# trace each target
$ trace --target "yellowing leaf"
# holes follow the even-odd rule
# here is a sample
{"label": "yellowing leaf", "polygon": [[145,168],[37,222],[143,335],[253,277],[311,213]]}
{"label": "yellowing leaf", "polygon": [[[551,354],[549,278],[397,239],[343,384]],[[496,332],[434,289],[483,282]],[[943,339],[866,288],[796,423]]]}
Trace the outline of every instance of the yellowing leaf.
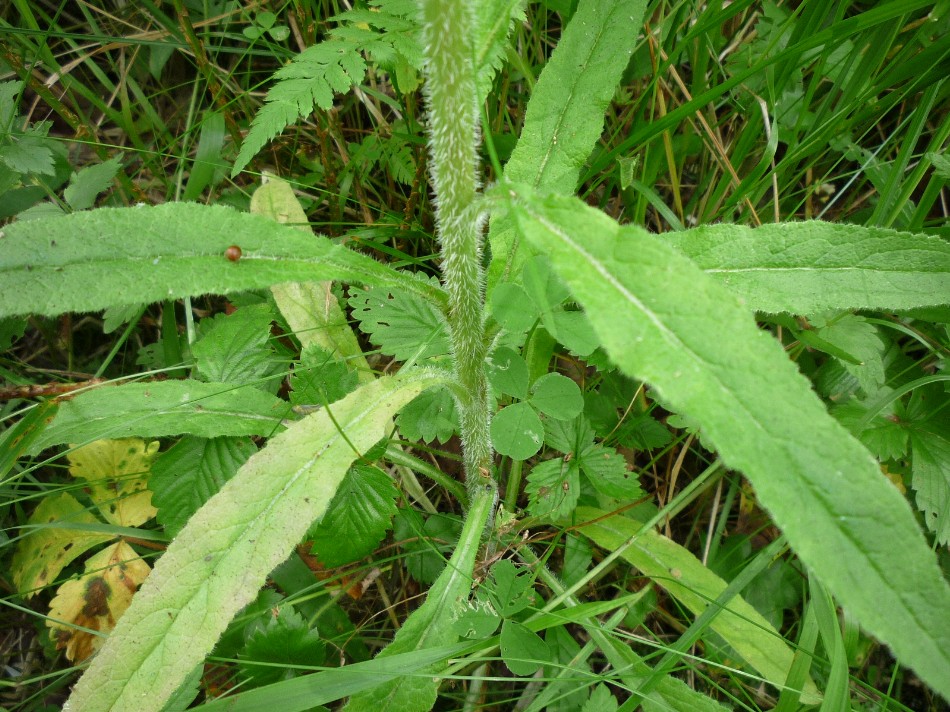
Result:
{"label": "yellowing leaf", "polygon": [[[348,362],[360,375],[360,381],[364,383],[372,381],[374,376],[366,361],[361,348],[331,287],[332,281],[318,282],[294,282],[272,286],[271,290],[280,311],[304,347],[315,344]],[[265,182],[252,194],[250,212],[270,217],[279,223],[292,225],[312,235],[305,212],[289,183],[265,171]]]}
{"label": "yellowing leaf", "polygon": [[151,494],[147,489],[148,474],[159,449],[159,441],[149,443],[137,438],[114,440],[99,440],[72,451],[68,456],[70,463],[70,473],[75,477],[86,479],[89,483],[89,494],[106,520],[115,525],[132,527],[140,525],[155,515],[157,511],[151,504]]}
{"label": "yellowing leaf", "polygon": [[46,624],[52,628],[51,635],[58,649],[65,649],[68,660],[78,663],[90,657],[104,642],[104,636],[96,635],[84,629],[109,633],[130,604],[133,594],[152,570],[126,542],[120,541],[90,558],[86,563],[84,575],[78,579],[68,581],[60,587],[50,606],[50,617]]}
{"label": "yellowing leaf", "polygon": [[70,494],[63,493],[44,498],[28,520],[28,528],[56,523],[60,526],[38,529],[25,528],[24,536],[20,541],[11,564],[14,583],[18,591],[28,598],[34,595],[42,588],[53,581],[65,566],[91,548],[110,540],[113,536],[68,528],[70,523],[85,524],[98,524],[98,520],[79,502]]}

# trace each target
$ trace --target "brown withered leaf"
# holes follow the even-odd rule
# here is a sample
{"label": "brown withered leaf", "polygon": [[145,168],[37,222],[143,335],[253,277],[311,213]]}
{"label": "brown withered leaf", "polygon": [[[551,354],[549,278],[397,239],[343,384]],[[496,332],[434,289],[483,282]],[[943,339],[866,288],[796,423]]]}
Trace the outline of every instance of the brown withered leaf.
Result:
{"label": "brown withered leaf", "polygon": [[84,575],[61,585],[50,606],[50,617],[46,624],[52,629],[51,635],[58,649],[65,648],[67,658],[77,664],[91,656],[104,643],[104,637],[88,631],[110,632],[131,603],[132,596],[152,570],[126,542],[119,541],[90,558],[86,563]]}

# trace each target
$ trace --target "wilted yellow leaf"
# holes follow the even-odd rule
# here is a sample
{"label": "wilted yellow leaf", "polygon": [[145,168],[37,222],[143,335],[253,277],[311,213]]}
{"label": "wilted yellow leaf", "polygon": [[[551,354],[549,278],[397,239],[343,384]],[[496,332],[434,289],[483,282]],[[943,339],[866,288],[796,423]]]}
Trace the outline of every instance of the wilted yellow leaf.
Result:
{"label": "wilted yellow leaf", "polygon": [[159,449],[159,441],[146,444],[144,440],[137,438],[112,440],[99,440],[69,452],[70,474],[89,481],[89,495],[107,521],[120,526],[135,527],[155,516],[157,510],[151,506],[151,494],[147,489],[148,474]]}
{"label": "wilted yellow leaf", "polygon": [[14,583],[18,591],[28,598],[53,581],[64,567],[91,548],[115,538],[113,536],[68,528],[70,523],[87,524],[100,523],[84,506],[68,493],[62,493],[44,498],[28,520],[27,527],[57,523],[57,528],[25,529],[12,560],[11,567]]}
{"label": "wilted yellow leaf", "polygon": [[126,542],[120,541],[87,560],[83,577],[63,583],[50,605],[50,618],[46,624],[52,629],[51,636],[58,649],[66,649],[67,659],[77,663],[86,659],[100,647],[105,638],[72,626],[108,633],[130,605],[133,594],[152,570]]}

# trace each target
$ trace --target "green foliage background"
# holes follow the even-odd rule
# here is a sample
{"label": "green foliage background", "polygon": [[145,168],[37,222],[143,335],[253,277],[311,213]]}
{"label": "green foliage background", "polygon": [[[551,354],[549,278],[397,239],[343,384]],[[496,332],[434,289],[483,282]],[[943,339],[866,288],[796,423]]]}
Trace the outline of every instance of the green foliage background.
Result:
{"label": "green foliage background", "polygon": [[[940,709],[949,693],[950,439],[946,366],[950,345],[950,260],[946,209],[950,3],[920,1],[707,3],[484,0],[455,6],[451,33],[441,0],[422,3],[436,24],[423,32],[415,0],[372,0],[352,6],[314,0],[251,9],[229,2],[142,3],[119,8],[17,0],[0,9],[0,236],[0,371],[4,377],[0,440],[2,617],[11,634],[0,651],[13,683],[0,705],[33,711],[63,704],[77,672],[50,634],[49,602],[96,545],[121,538],[156,569],[69,704],[71,709],[121,709],[144,694],[155,708],[312,709],[349,697],[347,709],[511,708],[540,709]],[[97,504],[62,471],[63,454],[90,441],[131,437],[161,438],[161,452],[147,477],[158,516],[140,527],[105,524],[94,516]]]}

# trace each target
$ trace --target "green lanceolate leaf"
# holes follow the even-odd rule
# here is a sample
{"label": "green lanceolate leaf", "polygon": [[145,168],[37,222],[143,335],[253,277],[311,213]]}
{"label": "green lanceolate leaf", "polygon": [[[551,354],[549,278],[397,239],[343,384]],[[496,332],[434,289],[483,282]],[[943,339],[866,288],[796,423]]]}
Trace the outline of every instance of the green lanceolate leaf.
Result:
{"label": "green lanceolate leaf", "polygon": [[727,464],[744,472],[798,554],[868,631],[889,644],[900,660],[941,693],[950,697],[950,617],[950,591],[905,499],[881,473],[871,455],[832,418],[775,340],[761,330],[735,296],[661,239],[635,227],[620,227],[606,216],[575,199],[523,197],[511,207],[523,235],[547,255],[585,309],[608,354],[626,374],[647,381],[667,407],[700,421],[706,441],[714,444]]}
{"label": "green lanceolate leaf", "polygon": [[[582,169],[602,132],[605,111],[632,53],[646,7],[646,0],[583,0],[579,5],[534,88],[519,141],[505,168],[505,179],[567,194],[573,192]],[[512,225],[503,218],[494,218],[489,236],[493,258],[489,271],[489,287],[520,275],[523,263],[531,254],[528,247],[520,244]]]}
{"label": "green lanceolate leaf", "polygon": [[253,435],[269,436],[282,429],[282,419],[288,415],[288,404],[277,397],[249,386],[239,387],[223,383],[206,383],[190,380],[177,380],[96,388],[63,402],[51,424],[30,446],[28,452],[35,454],[50,446],[68,443],[80,444],[103,438],[154,437],[188,434],[204,437]]}
{"label": "green lanceolate leaf", "polygon": [[348,91],[352,85],[361,82],[366,70],[366,65],[358,46],[332,41],[319,43],[308,48],[295,57],[291,63],[277,71],[273,77],[278,81],[268,92],[265,105],[255,116],[248,134],[242,144],[240,152],[231,173],[232,177],[236,176],[268,141],[276,136],[288,125],[300,118],[309,114],[317,107],[328,110],[332,105],[335,94]]}
{"label": "green lanceolate leaf", "polygon": [[[699,615],[726,590],[727,583],[707,568],[690,551],[652,530],[643,531],[640,523],[621,516],[610,517],[608,512],[588,507],[578,507],[576,511],[577,520],[591,522],[578,530],[606,551],[615,551],[637,534],[634,544],[623,549],[622,557],[667,590],[695,615]],[[777,688],[782,689],[792,664],[794,652],[765,618],[740,596],[735,596],[713,620],[710,625],[754,669]],[[811,682],[801,699],[808,704],[816,703],[821,699]]]}
{"label": "green lanceolate leaf", "polygon": [[224,294],[289,282],[317,280],[338,280],[392,286],[442,305],[445,296],[436,285],[399,272],[323,238],[278,224],[264,217],[239,212],[220,206],[177,203],[150,207],[103,209],[56,218],[15,223],[0,229],[0,316],[18,314],[54,315],[66,312],[99,310],[117,304],[150,302],[206,293]]}
{"label": "green lanceolate leaf", "polygon": [[946,303],[950,294],[950,243],[935,236],[903,233],[888,229],[809,221],[765,225],[754,229],[738,225],[716,224],[664,235],[663,239],[677,248],[742,299],[750,309],[763,312],[805,314],[828,310],[869,309],[903,310]]}
{"label": "green lanceolate leaf", "polygon": [[354,392],[349,397],[297,423],[269,441],[268,446],[250,458],[237,474],[192,518],[169,547],[92,664],[80,680],[64,709],[74,712],[105,710],[158,710],[210,650],[235,613],[252,600],[269,572],[286,557],[314,520],[322,516],[349,465],[384,435],[395,411],[424,388],[444,381],[444,376],[432,371],[417,371],[410,375],[381,379]]}

